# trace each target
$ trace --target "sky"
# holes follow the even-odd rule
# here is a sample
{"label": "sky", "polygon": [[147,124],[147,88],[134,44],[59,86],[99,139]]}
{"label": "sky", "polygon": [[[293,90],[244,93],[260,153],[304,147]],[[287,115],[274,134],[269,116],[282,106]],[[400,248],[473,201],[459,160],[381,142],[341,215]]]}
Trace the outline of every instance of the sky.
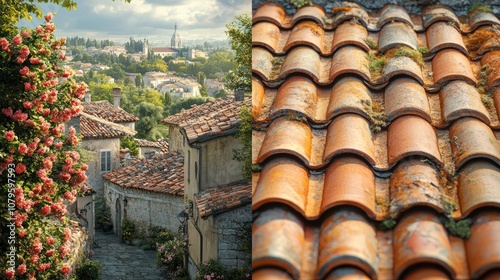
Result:
{"label": "sky", "polygon": [[[68,11],[60,6],[53,4],[39,4],[44,13],[52,12],[56,14],[53,21],[57,26],[56,37],[72,37],[77,36],[87,38],[94,38],[98,40],[109,39],[118,43],[126,43],[131,36],[136,40],[147,38],[152,45],[157,44],[170,46],[170,40],[174,30],[174,26],[177,22],[177,31],[182,40],[226,40],[225,25],[233,20],[234,16],[244,13],[251,15],[251,0],[131,0],[130,4],[122,0],[76,0],[78,6],[76,10]],[[34,28],[44,20],[34,17],[32,22],[23,21],[18,25]]]}

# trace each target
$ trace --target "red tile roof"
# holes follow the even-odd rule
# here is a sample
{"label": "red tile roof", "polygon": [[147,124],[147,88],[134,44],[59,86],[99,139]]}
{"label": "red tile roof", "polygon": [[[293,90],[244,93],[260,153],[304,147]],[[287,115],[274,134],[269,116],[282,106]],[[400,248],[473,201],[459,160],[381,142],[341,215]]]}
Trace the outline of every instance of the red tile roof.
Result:
{"label": "red tile roof", "polygon": [[84,139],[105,138],[118,138],[126,136],[134,136],[137,132],[122,125],[107,121],[101,118],[81,112],[80,117],[80,131]]}
{"label": "red tile roof", "polygon": [[184,110],[177,114],[169,116],[163,120],[164,123],[177,125],[185,130],[189,143],[202,142],[213,138],[236,133],[236,131],[240,124],[238,113],[243,105],[250,107],[251,102],[250,98],[243,101],[235,101],[229,98],[219,98],[212,101],[199,105],[193,105],[189,110]]}
{"label": "red tile roof", "polygon": [[100,101],[82,102],[83,107],[83,111],[88,114],[91,115],[102,118],[108,121],[117,123],[130,122],[137,122],[138,118],[122,109],[123,108],[116,107],[110,103],[106,100]]}
{"label": "red tile roof", "polygon": [[[279,4],[265,3],[253,12],[252,58],[253,84],[252,110],[253,122],[253,163],[258,171],[253,173],[252,208],[254,212],[252,264],[255,278],[280,279],[368,279],[495,279],[500,273],[500,150],[500,22],[490,13],[474,12],[467,18],[458,18],[452,10],[442,5],[429,5],[418,15],[409,15],[401,6],[387,5],[376,14],[370,14],[357,4],[349,3],[330,12],[317,5],[303,7],[289,16]],[[450,225],[457,222],[467,228],[468,218],[472,221],[469,238],[458,238]],[[421,60],[419,50],[425,54]]]}
{"label": "red tile roof", "polygon": [[144,147],[157,148],[161,150],[161,152],[166,153],[169,151],[169,144],[166,140],[162,139],[159,140],[155,142],[144,139],[139,139],[135,138],[134,140],[136,141],[139,147]]}
{"label": "red tile roof", "polygon": [[95,194],[96,192],[94,188],[86,181],[82,184],[80,190],[83,195],[88,195]]}
{"label": "red tile roof", "polygon": [[133,158],[129,166],[124,167],[110,172],[103,175],[105,179],[115,184],[125,188],[131,188],[179,196],[184,196],[184,159],[181,153],[173,152],[165,154],[159,154],[154,156],[150,159],[142,158]]}
{"label": "red tile roof", "polygon": [[250,203],[251,201],[251,182],[242,182],[228,185],[224,187],[214,187],[201,192],[195,195],[195,202],[198,208],[201,217],[206,218],[211,215],[219,214]]}

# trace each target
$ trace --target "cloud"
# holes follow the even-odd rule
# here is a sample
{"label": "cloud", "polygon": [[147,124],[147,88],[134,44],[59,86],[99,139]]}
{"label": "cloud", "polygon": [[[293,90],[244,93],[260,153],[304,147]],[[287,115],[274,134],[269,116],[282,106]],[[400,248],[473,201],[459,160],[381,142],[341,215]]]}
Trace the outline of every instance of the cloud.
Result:
{"label": "cloud", "polygon": [[[78,7],[76,11],[69,11],[54,4],[39,4],[45,13],[51,11],[56,13],[54,21],[57,25],[56,36],[71,36],[90,37],[98,39],[110,39],[125,42],[129,37],[140,38],[147,38],[151,41],[169,42],[176,22],[182,40],[207,39],[225,39],[225,24],[233,20],[233,17],[244,12],[251,13],[251,0],[242,1],[234,0],[132,0],[130,4],[119,0],[87,0],[78,2]],[[40,24],[41,20],[37,19],[33,23],[23,21],[22,25],[32,27]]]}

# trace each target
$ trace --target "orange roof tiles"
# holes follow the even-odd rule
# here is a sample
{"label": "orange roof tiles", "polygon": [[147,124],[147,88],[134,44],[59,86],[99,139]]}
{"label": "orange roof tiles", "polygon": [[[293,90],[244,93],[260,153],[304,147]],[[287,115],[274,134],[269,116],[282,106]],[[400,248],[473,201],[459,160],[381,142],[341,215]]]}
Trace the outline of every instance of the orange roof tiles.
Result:
{"label": "orange roof tiles", "polygon": [[174,152],[156,155],[150,159],[142,158],[135,158],[131,161],[130,165],[107,173],[103,175],[105,179],[115,184],[125,188],[131,188],[179,196],[184,196],[184,158],[180,153]]}
{"label": "orange roof tiles", "polygon": [[144,139],[139,139],[135,138],[134,140],[136,141],[139,147],[147,147],[156,148],[160,149],[162,153],[167,153],[169,150],[169,142],[168,144],[167,140],[161,139],[155,142]]}
{"label": "orange roof tiles", "polygon": [[116,123],[110,122],[98,117],[82,112],[80,115],[80,131],[84,139],[107,138],[118,138],[126,136],[134,136],[137,132],[129,128]]}
{"label": "orange roof tiles", "polygon": [[96,101],[86,102],[82,103],[83,107],[83,111],[88,114],[91,115],[102,118],[108,121],[117,123],[128,122],[137,122],[138,118],[122,109],[114,106],[106,100]]}
{"label": "orange roof tiles", "polygon": [[242,105],[243,106],[250,107],[251,99],[247,98],[243,101],[235,101],[229,98],[219,98],[200,105],[193,105],[190,109],[184,110],[177,114],[166,117],[163,121],[168,124],[174,124],[179,126],[185,130],[189,142],[191,143],[199,141],[200,142],[213,138],[221,136],[235,133],[240,123],[238,114]]}
{"label": "orange roof tiles", "polygon": [[[253,119],[252,162],[260,167],[253,174],[252,196],[253,224],[253,276],[263,279],[496,279],[500,270],[500,120],[500,22],[492,13],[474,12],[466,18],[458,18],[451,9],[441,4],[425,6],[421,15],[409,15],[401,5],[387,5],[375,14],[370,14],[356,4],[348,3],[331,14],[318,5],[305,6],[289,16],[279,4],[265,3],[253,12],[252,64],[253,80],[252,115]],[[470,237],[463,238],[450,234],[450,221],[465,223],[471,218]],[[373,69],[373,61],[383,57],[379,73]],[[383,229],[392,222],[396,225],[391,230]],[[420,60],[418,51],[428,48]]]}
{"label": "orange roof tiles", "polygon": [[251,182],[240,182],[231,184],[224,187],[218,187],[212,188],[202,191],[195,195],[195,202],[202,218],[206,218],[211,215],[219,214],[250,203],[251,201]]}

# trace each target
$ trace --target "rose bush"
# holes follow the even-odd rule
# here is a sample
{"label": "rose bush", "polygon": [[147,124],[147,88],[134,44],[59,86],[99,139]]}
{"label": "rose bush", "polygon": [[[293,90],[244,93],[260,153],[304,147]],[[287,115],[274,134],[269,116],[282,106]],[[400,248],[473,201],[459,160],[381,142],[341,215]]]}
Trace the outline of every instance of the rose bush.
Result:
{"label": "rose bush", "polygon": [[[81,160],[76,146],[79,140],[73,127],[65,134],[64,123],[81,112],[82,108],[80,102],[87,88],[84,83],[76,83],[72,78],[72,70],[59,66],[64,56],[65,38],[56,39],[53,33],[55,28],[50,12],[45,18],[46,22],[34,30],[22,28],[9,38],[0,38],[0,174],[2,178],[0,191],[1,219],[0,224],[6,225],[13,221],[16,227],[15,232],[16,263],[14,268],[8,265],[5,253],[0,256],[0,275],[5,278],[28,279],[62,279],[72,272],[68,264],[69,258],[71,232],[66,214],[68,205],[74,202],[82,184],[86,179],[85,171],[87,167]],[[15,196],[15,211],[11,214],[7,210],[9,188],[7,183],[10,178]],[[7,238],[0,240],[0,252],[6,252],[13,244],[7,244]],[[10,229],[2,225],[0,232],[2,237],[10,235]]]}
{"label": "rose bush", "polygon": [[175,272],[184,270],[184,259],[188,252],[189,248],[189,244],[186,236],[178,234],[175,234],[172,239],[162,244],[158,243],[157,246],[157,260],[159,266],[163,265],[167,267],[170,271]]}

